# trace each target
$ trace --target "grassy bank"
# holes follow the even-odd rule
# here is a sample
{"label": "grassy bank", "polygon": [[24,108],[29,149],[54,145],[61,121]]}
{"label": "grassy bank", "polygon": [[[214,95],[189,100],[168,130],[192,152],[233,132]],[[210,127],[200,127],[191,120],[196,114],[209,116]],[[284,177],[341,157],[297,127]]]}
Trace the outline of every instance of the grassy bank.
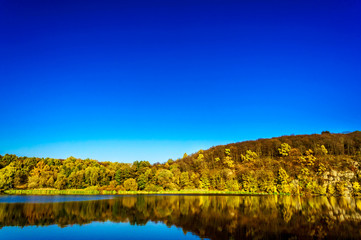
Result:
{"label": "grassy bank", "polygon": [[[29,195],[126,195],[149,194],[225,194],[248,195],[273,195],[268,193],[255,193],[239,191],[215,191],[193,190],[169,191],[150,192],[146,191],[112,191],[98,190],[76,189],[59,190],[55,189],[27,189],[23,190],[15,189],[10,190],[5,190],[4,193],[6,194]],[[279,195],[287,195],[280,193],[276,193]]]}

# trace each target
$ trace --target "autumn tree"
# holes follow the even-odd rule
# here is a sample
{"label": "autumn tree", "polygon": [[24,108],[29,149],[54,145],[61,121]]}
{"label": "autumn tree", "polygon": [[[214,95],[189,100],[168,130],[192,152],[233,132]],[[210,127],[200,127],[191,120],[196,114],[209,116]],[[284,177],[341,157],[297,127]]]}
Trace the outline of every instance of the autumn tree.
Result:
{"label": "autumn tree", "polygon": [[258,186],[257,179],[256,179],[254,171],[250,171],[250,172],[242,174],[241,178],[242,180],[242,189],[243,191],[253,193],[258,191]]}
{"label": "autumn tree", "polygon": [[125,190],[128,191],[134,191],[138,190],[138,185],[135,179],[131,178],[130,178],[126,180],[125,180],[123,185],[124,185]]}
{"label": "autumn tree", "polygon": [[280,148],[278,148],[279,154],[282,156],[288,156],[289,154],[290,149],[291,151],[291,147],[290,145],[286,143],[282,143]]}
{"label": "autumn tree", "polygon": [[289,176],[286,171],[282,168],[280,168],[278,172],[278,176],[277,181],[278,185],[277,187],[279,192],[286,193],[290,193],[291,189],[290,191],[289,180]]}
{"label": "autumn tree", "polygon": [[192,182],[190,180],[189,173],[187,172],[182,172],[180,178],[180,186],[182,189],[186,189],[193,188],[194,186]]}
{"label": "autumn tree", "polygon": [[247,150],[245,155],[241,154],[241,158],[243,162],[254,162],[258,157],[258,155],[254,152],[250,150]]}
{"label": "autumn tree", "polygon": [[15,166],[14,168],[15,163],[11,163],[5,167],[4,168],[0,170],[0,189],[5,189],[12,188],[13,186],[14,177],[16,169],[15,170]]}
{"label": "autumn tree", "polygon": [[174,190],[175,186],[173,182],[173,175],[171,171],[166,169],[159,169],[156,174],[157,184],[164,189]]}

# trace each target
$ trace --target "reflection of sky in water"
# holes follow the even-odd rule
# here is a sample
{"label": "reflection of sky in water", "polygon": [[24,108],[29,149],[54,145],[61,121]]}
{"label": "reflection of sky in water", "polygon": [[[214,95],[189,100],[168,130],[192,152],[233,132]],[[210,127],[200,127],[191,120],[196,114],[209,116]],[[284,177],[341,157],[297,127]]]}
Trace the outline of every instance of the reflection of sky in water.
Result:
{"label": "reflection of sky in water", "polygon": [[75,225],[68,227],[62,228],[58,226],[54,225],[43,227],[28,226],[23,228],[19,227],[5,227],[0,230],[0,239],[9,240],[21,239],[34,240],[32,239],[41,240],[47,240],[51,239],[53,240],[78,239],[76,240],[85,239],[162,239],[166,240],[177,239],[200,239],[200,238],[190,233],[184,234],[181,228],[173,227],[167,227],[165,224],[149,222],[144,226],[131,225],[127,223],[113,223],[108,221],[103,223],[95,222],[81,226]]}
{"label": "reflection of sky in water", "polygon": [[109,199],[114,198],[114,196],[104,195],[86,195],[88,196],[80,195],[46,195],[42,196],[26,195],[0,195],[0,203],[37,203],[54,202],[58,202],[79,201],[83,201],[98,200]]}
{"label": "reflection of sky in water", "polygon": [[[330,238],[335,239],[361,239],[360,225],[361,221],[361,197],[333,197],[319,196],[315,197],[270,195],[266,196],[230,196],[208,195],[187,196],[181,195],[162,196],[156,195],[99,196],[90,195],[67,196],[11,196],[1,195],[0,200],[0,240],[5,239],[105,239],[109,238],[120,239],[178,239],[203,237],[214,239],[242,239],[246,238],[271,239],[288,239],[292,236],[296,239]],[[196,235],[188,234],[184,235],[182,229]]]}

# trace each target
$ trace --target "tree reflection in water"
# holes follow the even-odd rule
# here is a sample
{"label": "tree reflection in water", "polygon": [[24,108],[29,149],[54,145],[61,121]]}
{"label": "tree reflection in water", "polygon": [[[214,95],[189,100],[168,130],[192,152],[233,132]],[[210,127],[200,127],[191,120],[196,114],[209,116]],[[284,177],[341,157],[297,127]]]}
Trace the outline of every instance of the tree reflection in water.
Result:
{"label": "tree reflection in water", "polygon": [[139,225],[143,225],[150,221],[163,223],[167,225],[180,227],[186,232],[191,232],[199,236],[214,239],[234,239],[249,238],[256,239],[273,238],[286,239],[293,238],[297,239],[318,238],[361,238],[361,198],[310,197],[306,198],[286,196],[178,196],[154,196],[141,195],[133,196],[116,197],[111,199],[69,202],[27,203],[0,203],[0,226],[27,226],[31,225],[42,226],[56,224],[63,227],[75,224],[81,225],[95,221],[103,221],[122,222]]}

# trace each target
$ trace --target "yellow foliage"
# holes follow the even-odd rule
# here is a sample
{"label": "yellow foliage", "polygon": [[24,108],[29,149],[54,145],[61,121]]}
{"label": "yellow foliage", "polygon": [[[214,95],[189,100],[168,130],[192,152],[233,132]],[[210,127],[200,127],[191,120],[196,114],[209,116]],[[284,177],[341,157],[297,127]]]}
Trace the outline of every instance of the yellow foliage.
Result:
{"label": "yellow foliage", "polygon": [[242,179],[243,191],[248,192],[256,192],[258,190],[258,186],[257,181],[254,177],[252,173],[253,172],[247,174],[243,174],[242,176]]}
{"label": "yellow foliage", "polygon": [[326,172],[327,169],[326,168],[324,164],[320,163],[318,167],[318,174],[321,175],[325,172]]}
{"label": "yellow foliage", "polygon": [[356,200],[356,206],[359,211],[361,211],[361,200]]}
{"label": "yellow foliage", "polygon": [[354,195],[358,195],[360,193],[361,189],[360,184],[357,182],[353,182],[353,191]]}
{"label": "yellow foliage", "polygon": [[322,146],[321,144],[321,149],[324,155],[327,155],[328,151],[323,144]]}
{"label": "yellow foliage", "polygon": [[291,188],[289,184],[288,185],[289,179],[289,177],[286,171],[282,168],[280,168],[278,172],[278,188],[279,192],[285,193],[289,193],[291,192]]}
{"label": "yellow foliage", "polygon": [[313,166],[315,161],[316,161],[316,157],[314,157],[313,153],[314,152],[310,149],[306,151],[306,156],[301,156],[299,160],[299,162],[303,165]]}
{"label": "yellow foliage", "polygon": [[301,169],[301,174],[304,176],[309,176],[310,174],[309,169],[304,167],[304,168]]}
{"label": "yellow foliage", "polygon": [[250,150],[247,150],[246,153],[246,155],[241,154],[241,158],[243,162],[254,162],[257,157],[258,159],[258,155],[254,152]]}
{"label": "yellow foliage", "polygon": [[289,154],[290,149],[291,151],[291,147],[290,145],[286,143],[282,143],[280,148],[278,148],[278,150],[280,154],[280,155],[284,156],[288,156]]}
{"label": "yellow foliage", "polygon": [[278,180],[280,184],[287,184],[288,182],[289,177],[286,171],[282,168],[280,168],[278,172]]}
{"label": "yellow foliage", "polygon": [[327,187],[322,185],[318,185],[317,184],[315,193],[318,194],[325,195],[327,191]]}
{"label": "yellow foliage", "polygon": [[327,192],[329,195],[333,195],[337,192],[336,191],[333,185],[331,184],[330,183],[327,187]]}
{"label": "yellow foliage", "polygon": [[231,157],[228,156],[223,159],[223,163],[228,167],[230,168],[234,168],[234,163]]}
{"label": "yellow foliage", "polygon": [[339,195],[344,195],[345,191],[345,182],[341,181],[339,182],[337,182],[336,185],[336,190]]}

